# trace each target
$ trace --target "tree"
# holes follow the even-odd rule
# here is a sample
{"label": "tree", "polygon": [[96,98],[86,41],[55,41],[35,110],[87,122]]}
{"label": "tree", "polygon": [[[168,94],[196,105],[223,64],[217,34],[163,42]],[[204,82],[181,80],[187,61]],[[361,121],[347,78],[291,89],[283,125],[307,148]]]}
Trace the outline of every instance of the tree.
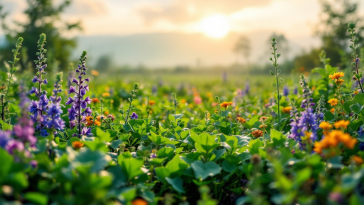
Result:
{"label": "tree", "polygon": [[101,71],[107,70],[111,68],[113,64],[112,59],[110,56],[111,55],[102,55],[98,60],[96,64],[96,69],[99,70],[103,70]]}
{"label": "tree", "polygon": [[60,33],[64,31],[69,31],[77,29],[80,29],[80,22],[73,24],[65,23],[60,19],[60,15],[66,7],[70,5],[70,1],[66,0],[57,5],[60,6],[54,6],[52,0],[27,0],[28,7],[24,12],[28,20],[23,24],[16,22],[18,29],[11,29],[5,22],[8,13],[4,11],[4,7],[0,4],[0,18],[3,31],[5,32],[7,44],[0,49],[1,60],[4,61],[11,59],[11,48],[12,48],[19,36],[24,38],[23,46],[25,52],[21,54],[20,59],[27,59],[21,61],[21,66],[24,70],[28,65],[33,65],[32,61],[36,59],[37,47],[37,40],[40,34],[44,32],[47,36],[48,56],[50,57],[48,66],[52,67],[54,61],[58,61],[61,69],[67,69],[69,63],[69,59],[71,55],[71,49],[76,46],[76,39],[69,39],[62,37]]}
{"label": "tree", "polygon": [[327,57],[331,59],[331,64],[334,66],[344,66],[345,64],[341,65],[342,52],[344,51],[347,55],[349,50],[349,35],[347,31],[349,22],[353,22],[357,25],[356,30],[358,39],[360,44],[362,44],[364,39],[361,35],[364,29],[363,24],[360,22],[364,19],[358,17],[357,11],[358,7],[358,3],[351,0],[335,0],[335,2],[330,2],[326,0],[321,0],[320,2],[322,6],[322,11],[320,24],[316,27],[316,34],[321,37],[322,41],[322,49],[327,53]]}
{"label": "tree", "polygon": [[249,63],[249,59],[251,50],[250,41],[247,37],[243,36],[241,36],[238,40],[233,48],[233,52],[235,53],[237,58],[236,63],[239,63],[239,57],[243,57],[248,65]]}

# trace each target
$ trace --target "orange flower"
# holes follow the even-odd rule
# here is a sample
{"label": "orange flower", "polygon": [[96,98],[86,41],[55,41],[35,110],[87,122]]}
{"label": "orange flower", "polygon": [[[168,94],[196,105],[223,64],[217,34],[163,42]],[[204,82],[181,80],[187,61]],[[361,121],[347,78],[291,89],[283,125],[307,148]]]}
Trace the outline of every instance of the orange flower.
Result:
{"label": "orange flower", "polygon": [[337,129],[341,128],[346,129],[347,127],[350,123],[350,121],[340,120],[341,121],[336,121],[338,122],[334,123],[335,128]]}
{"label": "orange flower", "polygon": [[322,121],[319,126],[320,128],[324,130],[328,130],[332,129],[332,125],[330,123],[323,121]]}
{"label": "orange flower", "polygon": [[90,101],[93,103],[99,103],[101,101],[97,98],[94,98]]}
{"label": "orange flower", "polygon": [[85,144],[79,141],[75,141],[73,142],[72,143],[72,147],[75,149],[79,149],[83,147],[84,145]]}
{"label": "orange flower", "polygon": [[322,151],[325,149],[333,148],[337,147],[340,143],[344,144],[347,148],[352,149],[354,148],[356,143],[357,143],[357,139],[353,138],[348,134],[343,132],[340,130],[333,130],[335,131],[325,133],[325,137],[319,142],[315,142],[315,146],[314,151],[320,154],[322,154]]}
{"label": "orange flower", "polygon": [[96,76],[100,75],[99,74],[99,72],[95,70],[91,70],[91,75]]}
{"label": "orange flower", "polygon": [[344,77],[344,73],[342,72],[337,72],[331,75],[329,75],[329,78],[333,80],[337,80],[341,77]]}
{"label": "orange flower", "polygon": [[355,95],[359,93],[359,91],[357,90],[355,91],[354,92]]}
{"label": "orange flower", "polygon": [[253,130],[251,134],[255,137],[259,137],[263,136],[263,131],[259,130],[255,130],[254,132]]}
{"label": "orange flower", "polygon": [[237,117],[236,119],[241,123],[245,123],[247,121],[245,119],[241,117]]}
{"label": "orange flower", "polygon": [[290,113],[290,112],[292,108],[293,107],[283,107],[282,110],[283,113]]}
{"label": "orange flower", "polygon": [[186,100],[185,99],[181,99],[180,102],[181,104],[185,104],[186,102]]}
{"label": "orange flower", "polygon": [[327,102],[330,103],[331,106],[336,106],[338,103],[338,99],[334,98],[331,99]]}
{"label": "orange flower", "polygon": [[338,79],[336,81],[335,79],[335,83],[338,85],[340,85],[345,81],[342,79]]}
{"label": "orange flower", "polygon": [[224,102],[220,104],[220,107],[224,107],[225,109],[230,105],[232,105],[232,102],[228,102],[224,101]]}
{"label": "orange flower", "polygon": [[351,157],[352,161],[353,161],[357,164],[359,165],[363,164],[363,159],[360,157],[356,155],[355,155]]}
{"label": "orange flower", "polygon": [[155,103],[155,101],[153,100],[149,100],[148,103],[150,106],[154,105]]}
{"label": "orange flower", "polygon": [[105,97],[110,97],[110,93],[103,93],[102,96]]}
{"label": "orange flower", "polygon": [[109,115],[109,111],[104,111],[105,116],[106,115]]}
{"label": "orange flower", "polygon": [[331,111],[330,112],[333,114],[335,113],[335,109],[333,108],[329,110]]}
{"label": "orange flower", "polygon": [[134,205],[148,205],[148,202],[146,200],[142,199],[136,199],[132,201],[131,204]]}

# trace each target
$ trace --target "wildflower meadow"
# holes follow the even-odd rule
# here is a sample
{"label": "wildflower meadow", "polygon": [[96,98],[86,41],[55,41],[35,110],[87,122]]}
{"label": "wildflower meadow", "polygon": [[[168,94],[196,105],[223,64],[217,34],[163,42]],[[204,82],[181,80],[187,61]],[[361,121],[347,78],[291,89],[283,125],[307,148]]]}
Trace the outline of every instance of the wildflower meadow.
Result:
{"label": "wildflower meadow", "polygon": [[79,54],[78,62],[69,64],[67,70],[52,70],[49,64],[50,52],[53,48],[48,46],[48,34],[38,33],[35,58],[30,60],[34,69],[20,72],[18,67],[24,60],[20,55],[28,35],[20,36],[9,51],[11,57],[6,64],[6,71],[1,72],[0,95],[0,204],[9,205],[26,204],[49,205],[97,205],[121,204],[125,205],[190,204],[208,205],[247,204],[259,205],[280,204],[284,205],[341,204],[359,205],[364,204],[364,89],[362,72],[364,55],[358,38],[356,23],[349,23],[346,27],[346,38],[350,43],[347,49],[351,54],[351,58],[340,58],[341,63],[351,65],[346,68],[331,66],[332,59],[327,58],[325,49],[315,57],[322,65],[307,72],[282,73],[280,63],[284,56],[280,54],[280,39],[273,37],[269,43],[270,53],[270,75],[245,78],[237,86],[225,72],[220,79],[208,82],[203,81],[204,75],[181,84],[148,76],[127,77],[121,72],[112,74],[88,68],[88,62],[91,57],[86,50]]}

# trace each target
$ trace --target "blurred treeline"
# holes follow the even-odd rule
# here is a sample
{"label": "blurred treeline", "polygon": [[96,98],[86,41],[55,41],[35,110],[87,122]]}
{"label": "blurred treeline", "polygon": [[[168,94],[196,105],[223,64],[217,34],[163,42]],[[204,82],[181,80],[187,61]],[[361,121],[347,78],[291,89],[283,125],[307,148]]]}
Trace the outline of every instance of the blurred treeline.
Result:
{"label": "blurred treeline", "polygon": [[[3,67],[4,63],[12,58],[12,50],[18,37],[24,37],[23,46],[20,57],[21,61],[19,65],[21,71],[35,66],[32,62],[36,57],[37,48],[36,44],[40,34],[44,32],[47,36],[47,48],[48,66],[54,70],[67,70],[71,61],[76,59],[71,59],[71,51],[76,47],[77,43],[75,38],[66,38],[61,35],[74,30],[81,30],[80,22],[74,23],[70,23],[64,22],[59,16],[71,2],[68,0],[58,3],[56,7],[53,0],[27,0],[28,7],[24,12],[28,20],[24,23],[15,22],[15,26],[10,27],[6,9],[0,4],[0,15],[1,25],[4,32],[6,42],[0,49],[0,67]],[[319,55],[322,50],[326,51],[327,57],[331,59],[330,65],[345,68],[350,66],[349,43],[349,36],[347,30],[348,22],[354,22],[357,26],[356,30],[360,45],[363,45],[363,37],[364,24],[358,12],[358,1],[350,0],[320,0],[322,11],[319,17],[321,22],[315,27],[315,35],[319,36],[321,40],[321,46],[308,51],[304,52],[296,56],[289,57],[290,50],[288,41],[283,34],[271,34],[277,38],[279,51],[282,55],[280,62],[280,68],[282,73],[303,72],[307,72],[316,67],[321,66]],[[173,68],[155,68],[152,70],[146,67],[140,66],[128,67],[130,66],[116,66],[112,63],[112,59],[107,56],[101,56],[95,65],[88,65],[104,72],[117,70],[125,74],[130,73],[202,73],[206,72],[215,73],[227,72],[232,73],[255,74],[268,74],[272,67],[270,64],[262,65],[258,65],[249,60],[251,49],[249,36],[241,36],[232,49],[232,55],[235,55],[237,60],[229,66],[214,66],[201,68],[197,65],[192,67],[184,66],[177,66]],[[268,38],[266,46],[270,45]]]}

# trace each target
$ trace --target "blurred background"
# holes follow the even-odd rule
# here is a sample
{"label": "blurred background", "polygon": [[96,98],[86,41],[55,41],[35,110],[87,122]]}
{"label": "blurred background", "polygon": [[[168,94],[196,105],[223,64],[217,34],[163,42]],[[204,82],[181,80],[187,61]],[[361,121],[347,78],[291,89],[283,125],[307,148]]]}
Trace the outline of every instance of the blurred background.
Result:
{"label": "blurred background", "polygon": [[97,70],[101,73],[114,73],[142,75],[147,73],[160,74],[194,74],[197,78],[200,73],[211,75],[215,74],[221,76],[240,74],[260,75],[269,73],[272,68],[270,60],[270,40],[274,35],[278,40],[278,50],[281,54],[280,67],[283,73],[309,72],[313,68],[321,65],[319,57],[321,50],[325,50],[328,58],[331,58],[331,65],[343,68],[350,66],[340,62],[349,62],[349,57],[347,26],[348,22],[356,22],[360,41],[362,43],[364,2],[352,0],[184,0],[75,0],[71,1],[57,0],[0,0],[0,54],[1,66],[13,57],[11,51],[19,35],[24,37],[20,67],[22,71],[34,68],[33,61],[36,55],[36,44],[40,33],[47,34],[48,67],[54,71],[62,70],[66,72],[71,61],[75,63],[83,50],[88,50],[88,67]]}

